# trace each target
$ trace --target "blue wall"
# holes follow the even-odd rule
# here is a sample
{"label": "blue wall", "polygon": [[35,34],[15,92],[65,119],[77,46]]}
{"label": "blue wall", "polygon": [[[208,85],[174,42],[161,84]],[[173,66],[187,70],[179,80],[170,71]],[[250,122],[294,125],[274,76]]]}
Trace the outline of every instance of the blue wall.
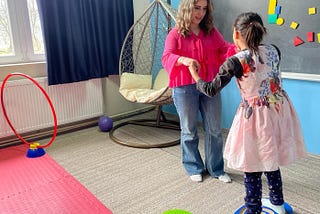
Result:
{"label": "blue wall", "polygon": [[283,82],[284,86],[283,86],[286,90],[290,97],[295,107],[299,117],[301,124],[305,140],[307,147],[307,151],[314,154],[320,154],[320,127],[318,123],[320,122],[319,104],[320,104],[320,82],[295,80],[285,79]]}

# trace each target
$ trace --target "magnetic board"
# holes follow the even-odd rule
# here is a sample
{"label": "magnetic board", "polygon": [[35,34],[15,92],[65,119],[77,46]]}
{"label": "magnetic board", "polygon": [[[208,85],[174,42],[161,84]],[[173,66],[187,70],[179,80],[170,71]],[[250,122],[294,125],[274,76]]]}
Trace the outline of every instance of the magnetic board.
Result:
{"label": "magnetic board", "polygon": [[[215,25],[227,40],[232,42],[232,27],[234,20],[238,14],[249,11],[256,12],[261,16],[268,33],[264,40],[265,43],[272,43],[276,45],[280,48],[282,55],[281,70],[284,72],[288,72],[312,74],[320,75],[320,0],[276,0],[276,5],[280,10],[277,16],[279,18],[283,18],[284,22],[281,26],[275,23],[269,23],[269,7],[275,0],[214,0],[214,19]],[[303,43],[296,46],[294,44],[294,39],[300,38]],[[312,42],[308,41],[308,34],[312,31],[314,36]],[[299,25],[295,28],[291,28],[292,22],[293,22]]]}

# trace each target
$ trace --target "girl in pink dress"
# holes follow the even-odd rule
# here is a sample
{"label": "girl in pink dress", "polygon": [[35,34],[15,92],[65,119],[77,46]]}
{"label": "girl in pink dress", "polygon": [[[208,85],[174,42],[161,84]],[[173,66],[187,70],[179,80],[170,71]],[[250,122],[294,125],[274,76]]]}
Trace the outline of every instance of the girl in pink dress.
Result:
{"label": "girl in pink dress", "polygon": [[[227,159],[228,167],[244,172],[244,182],[246,190],[245,203],[247,214],[255,213],[260,214],[262,210],[262,204],[274,209],[278,214],[285,214],[281,175],[279,167],[287,165],[292,163],[299,158],[305,156],[306,152],[301,129],[297,115],[293,106],[287,94],[282,88],[280,71],[279,66],[281,58],[279,49],[273,45],[262,45],[261,42],[266,31],[261,18],[257,13],[248,12],[239,15],[236,19],[234,23],[233,39],[238,52],[227,60],[220,68],[218,74],[212,82],[206,82],[199,77],[197,71],[201,65],[194,63],[189,68],[190,72],[197,84],[197,89],[209,96],[213,96],[229,83],[232,77],[235,76],[236,80],[242,99],[236,114],[227,139],[223,156]],[[262,193],[262,187],[261,176],[263,172],[266,175],[270,192],[269,193],[269,198],[261,201]]]}

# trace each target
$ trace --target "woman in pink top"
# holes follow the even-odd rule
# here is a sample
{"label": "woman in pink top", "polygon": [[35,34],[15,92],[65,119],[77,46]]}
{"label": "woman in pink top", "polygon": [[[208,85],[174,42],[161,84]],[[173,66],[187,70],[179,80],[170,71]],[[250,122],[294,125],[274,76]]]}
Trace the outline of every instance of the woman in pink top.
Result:
{"label": "woman in pink top", "polygon": [[[206,171],[213,177],[225,182],[231,182],[230,178],[224,171],[224,164],[222,151],[223,147],[223,141],[221,131],[221,99],[220,95],[213,97],[206,96],[197,90],[195,82],[189,72],[188,68],[192,63],[196,63],[199,68],[199,74],[202,79],[206,81],[210,81],[215,77],[218,72],[219,67],[225,59],[226,53],[230,44],[226,42],[218,30],[213,25],[213,6],[211,0],[182,0],[178,9],[176,26],[169,33],[166,39],[165,46],[162,58],[162,63],[169,76],[169,85],[173,90],[173,99],[180,119],[181,129],[181,138],[182,160],[185,169],[192,181],[201,182],[203,173]],[[197,131],[198,117],[199,109],[203,120],[203,127],[205,135],[205,161],[203,161],[198,148],[199,139]]]}

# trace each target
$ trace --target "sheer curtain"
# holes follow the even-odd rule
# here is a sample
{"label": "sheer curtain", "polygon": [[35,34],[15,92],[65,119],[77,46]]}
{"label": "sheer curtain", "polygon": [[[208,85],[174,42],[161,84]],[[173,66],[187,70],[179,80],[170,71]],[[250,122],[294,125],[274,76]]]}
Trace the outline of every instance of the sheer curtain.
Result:
{"label": "sheer curtain", "polygon": [[37,0],[38,8],[43,31],[46,53],[48,80],[50,85],[67,83],[105,77],[112,74],[118,74],[118,64],[122,43],[129,29],[133,24],[134,20],[133,13],[133,0]]}

